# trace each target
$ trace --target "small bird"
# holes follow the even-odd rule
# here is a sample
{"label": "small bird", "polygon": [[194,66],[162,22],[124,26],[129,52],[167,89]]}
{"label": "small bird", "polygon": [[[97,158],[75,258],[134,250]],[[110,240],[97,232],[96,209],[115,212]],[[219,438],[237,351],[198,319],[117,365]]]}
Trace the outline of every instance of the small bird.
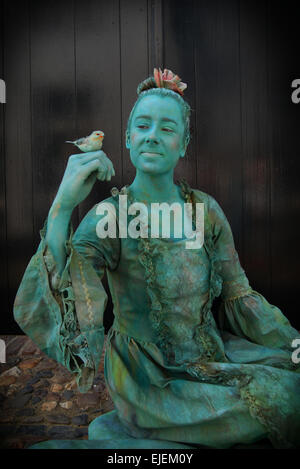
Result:
{"label": "small bird", "polygon": [[85,152],[96,151],[101,149],[102,147],[104,136],[104,132],[99,130],[94,130],[89,136],[77,139],[78,140],[71,141],[67,141],[64,143],[71,143],[78,147],[81,151]]}

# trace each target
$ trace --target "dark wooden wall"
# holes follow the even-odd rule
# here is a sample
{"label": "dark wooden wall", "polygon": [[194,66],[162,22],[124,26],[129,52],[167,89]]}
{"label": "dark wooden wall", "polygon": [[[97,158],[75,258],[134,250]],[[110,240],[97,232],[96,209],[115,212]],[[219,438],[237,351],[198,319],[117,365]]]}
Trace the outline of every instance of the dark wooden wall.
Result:
{"label": "dark wooden wall", "polygon": [[[300,328],[298,294],[299,264],[298,245],[300,192],[299,175],[299,140],[300,106],[291,102],[291,81],[300,77],[298,24],[295,2],[219,0],[101,0],[40,2],[25,0],[17,5],[10,1],[1,1],[0,77],[6,81],[7,104],[0,104],[1,167],[0,189],[1,211],[0,239],[1,249],[1,334],[21,333],[12,316],[13,300],[25,269],[39,242],[39,233],[62,177],[71,148],[63,141],[88,134],[91,130],[101,128],[105,133],[105,150],[112,160],[116,169],[116,176],[111,183],[97,183],[91,195],[74,214],[75,226],[92,204],[108,196],[110,188],[130,183],[135,174],[123,141],[127,117],[135,99],[137,84],[152,72],[154,66],[166,67],[177,72],[188,85],[186,97],[193,109],[192,122],[192,138],[187,157],[176,170],[176,177],[183,176],[195,187],[211,194],[220,202],[231,224],[240,258],[253,288],[261,293],[273,304],[279,306],[296,327]],[[112,321],[110,307],[106,316],[106,326]]]}

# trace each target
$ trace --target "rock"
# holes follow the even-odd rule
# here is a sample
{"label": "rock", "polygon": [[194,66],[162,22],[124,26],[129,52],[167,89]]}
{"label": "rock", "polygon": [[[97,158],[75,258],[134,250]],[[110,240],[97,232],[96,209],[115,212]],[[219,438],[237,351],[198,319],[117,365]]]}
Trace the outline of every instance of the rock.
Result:
{"label": "rock", "polygon": [[1,375],[0,378],[0,385],[2,386],[14,384],[17,379],[15,376],[6,375]]}
{"label": "rock", "polygon": [[18,390],[20,386],[19,387],[18,383],[16,384],[11,384],[8,389],[6,395],[8,397],[13,394]]}
{"label": "rock", "polygon": [[41,358],[33,358],[25,360],[20,363],[19,364],[19,368],[23,370],[35,368],[34,367],[40,362]]}
{"label": "rock", "polygon": [[40,352],[40,350],[36,344],[30,339],[28,339],[28,340],[21,349],[20,349],[18,354],[24,356],[29,355],[33,355],[37,352]]}
{"label": "rock", "polygon": [[57,405],[57,402],[55,401],[50,401],[48,402],[44,402],[41,406],[41,411],[49,412],[55,409]]}
{"label": "rock", "polygon": [[91,393],[87,393],[85,394],[81,394],[76,397],[77,401],[78,407],[84,410],[85,410],[99,406],[99,396]]}
{"label": "rock", "polygon": [[29,381],[31,377],[31,375],[29,371],[27,373],[26,370],[22,370],[22,371],[26,371],[20,375],[17,379],[17,384],[23,385],[28,384]]}
{"label": "rock", "polygon": [[63,414],[55,414],[51,415],[47,415],[46,417],[46,420],[51,423],[62,424],[69,424],[70,420],[70,418]]}
{"label": "rock", "polygon": [[61,394],[49,392],[45,398],[46,401],[54,401],[58,402],[59,401],[61,396],[59,395]]}
{"label": "rock", "polygon": [[44,436],[46,433],[47,427],[44,425],[21,425],[21,426],[17,428],[16,433],[25,434],[28,436],[31,435]]}
{"label": "rock", "polygon": [[8,388],[8,386],[0,386],[0,393],[5,396],[6,396]]}
{"label": "rock", "polygon": [[72,423],[75,425],[80,425],[78,426],[84,425],[88,425],[88,421],[89,419],[88,414],[81,414],[83,415],[79,415],[72,418]]}
{"label": "rock", "polygon": [[31,385],[27,384],[26,386],[19,391],[20,395],[25,394],[29,394],[33,392],[33,387]]}
{"label": "rock", "polygon": [[102,393],[105,389],[105,384],[103,383],[99,383],[95,385],[93,385],[93,391],[97,393]]}
{"label": "rock", "polygon": [[58,364],[55,360],[48,358],[44,355],[44,357],[42,356],[39,364],[36,369],[37,369],[37,371],[46,369],[48,370],[52,370],[56,368],[57,368]]}
{"label": "rock", "polygon": [[112,409],[113,411],[114,406],[113,402],[111,400],[107,400],[105,401],[104,401],[102,406],[101,413],[106,413],[111,411]]}
{"label": "rock", "polygon": [[59,405],[63,408],[68,410],[72,408],[73,404],[71,401],[67,401],[65,402],[61,402]]}
{"label": "rock", "polygon": [[23,394],[17,393],[14,398],[10,399],[8,399],[5,403],[7,407],[19,409],[23,407],[28,403],[31,398],[31,395],[29,394]]}
{"label": "rock", "polygon": [[57,393],[63,390],[63,388],[62,384],[59,384],[55,383],[51,385],[50,390],[51,392],[56,393]]}
{"label": "rock", "polygon": [[39,388],[35,390],[35,396],[37,396],[41,398],[45,398],[48,393],[47,389],[41,388]]}
{"label": "rock", "polygon": [[72,375],[66,371],[65,373],[60,372],[55,374],[55,377],[53,378],[53,382],[59,384],[64,384],[71,381],[72,377]]}
{"label": "rock", "polygon": [[72,427],[66,426],[55,426],[50,429],[49,428],[48,435],[52,438],[56,438],[56,437],[60,439],[70,439],[75,438],[75,431]]}
{"label": "rock", "polygon": [[34,414],[34,410],[30,408],[26,408],[22,409],[15,415],[20,416],[33,416]]}
{"label": "rock", "polygon": [[5,415],[2,411],[1,416],[1,421],[2,425],[4,423],[14,423],[15,421],[15,414],[13,413],[7,413],[6,411]]}
{"label": "rock", "polygon": [[23,347],[25,343],[28,339],[27,336],[23,335],[25,336],[17,336],[7,344],[6,349],[6,353],[7,357],[12,356],[16,356],[21,348]]}
{"label": "rock", "polygon": [[53,372],[50,370],[40,370],[40,372],[39,370],[35,376],[39,378],[49,378],[53,377]]}
{"label": "rock", "polygon": [[21,373],[20,369],[16,366],[14,366],[14,367],[7,370],[3,372],[0,376],[0,378],[4,377],[5,376],[12,376],[17,378]]}
{"label": "rock", "polygon": [[40,381],[40,378],[35,376],[29,380],[28,383],[29,385],[33,385]]}
{"label": "rock", "polygon": [[34,416],[30,416],[27,418],[25,420],[26,423],[40,423],[44,420],[42,416],[36,415],[32,415]]}
{"label": "rock", "polygon": [[[36,388],[36,390],[40,391],[43,390],[47,393],[48,392],[47,389],[48,388],[50,387],[50,384],[48,380],[47,379],[43,379]],[[41,379],[39,378],[38,378],[39,380]]]}
{"label": "rock", "polygon": [[104,383],[104,379],[102,375],[100,374],[98,374],[95,378],[93,384],[96,385],[100,384],[100,383],[104,385],[105,387]]}
{"label": "rock", "polygon": [[74,379],[65,385],[65,389],[68,390],[74,390],[78,389],[75,377]]}
{"label": "rock", "polygon": [[6,357],[6,362],[0,364],[0,374],[1,374],[6,371],[15,366],[21,361],[21,359],[17,357]]}
{"label": "rock", "polygon": [[42,400],[40,397],[36,396],[35,395],[32,399],[32,405],[34,405],[38,403]]}
{"label": "rock", "polygon": [[82,428],[78,428],[74,430],[74,438],[80,438],[88,436],[88,428],[86,427]]}
{"label": "rock", "polygon": [[71,390],[65,390],[62,395],[62,398],[65,400],[69,400],[74,396],[74,392]]}

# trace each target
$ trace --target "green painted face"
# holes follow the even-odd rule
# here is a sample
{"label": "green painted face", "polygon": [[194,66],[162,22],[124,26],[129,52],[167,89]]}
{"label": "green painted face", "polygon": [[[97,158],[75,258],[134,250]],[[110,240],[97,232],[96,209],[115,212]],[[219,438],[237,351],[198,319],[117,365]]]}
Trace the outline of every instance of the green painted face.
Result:
{"label": "green painted face", "polygon": [[165,97],[150,95],[143,98],[137,105],[132,118],[130,130],[130,135],[127,135],[126,146],[130,151],[131,160],[134,166],[139,170],[146,173],[157,174],[162,174],[172,171],[176,165],[180,157],[183,157],[185,153],[184,134],[184,123],[182,117],[182,112],[179,104],[171,97]]}

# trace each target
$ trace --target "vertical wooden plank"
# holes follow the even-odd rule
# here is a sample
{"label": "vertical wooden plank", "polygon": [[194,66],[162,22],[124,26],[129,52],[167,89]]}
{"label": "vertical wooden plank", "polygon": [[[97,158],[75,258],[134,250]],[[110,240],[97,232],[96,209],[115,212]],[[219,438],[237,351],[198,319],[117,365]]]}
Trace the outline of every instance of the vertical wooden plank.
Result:
{"label": "vertical wooden plank", "polygon": [[89,197],[80,206],[80,219],[91,206],[111,195],[109,190],[114,186],[121,187],[123,182],[122,173],[122,163],[121,140],[123,140],[123,133],[121,136],[121,100],[120,77],[120,49],[119,26],[119,0],[108,1],[94,1],[85,3],[76,0],[75,17],[75,49],[76,55],[77,125],[75,137],[84,136],[97,129],[104,131],[105,135],[103,149],[114,164],[116,175],[110,182],[97,181]]}
{"label": "vertical wooden plank", "polygon": [[164,36],[163,32],[164,28],[163,21],[163,12],[165,1],[163,4],[162,0],[148,0],[148,62],[149,60],[148,74],[151,75],[154,68],[163,67],[164,59],[163,60],[164,48]]}
{"label": "vertical wooden plank", "polygon": [[74,72],[75,68],[74,53],[74,26],[73,5],[66,1],[51,4],[31,2],[31,75],[32,97],[32,136],[34,215],[34,234],[36,239],[50,208],[63,175],[69,154],[68,153],[69,147],[63,142],[74,135],[75,119],[75,87]]}
{"label": "vertical wooden plank", "polygon": [[241,78],[241,106],[242,140],[243,184],[243,255],[244,265],[250,283],[253,288],[268,298],[270,297],[271,268],[270,249],[270,162],[271,154],[267,79],[267,21],[266,2],[256,1],[252,2],[240,2],[240,56]]}
{"label": "vertical wooden plank", "polygon": [[274,304],[278,305],[296,328],[300,329],[298,289],[299,265],[299,256],[298,252],[300,223],[299,218],[300,209],[299,183],[300,163],[299,159],[300,149],[299,131],[300,113],[300,104],[294,104],[291,99],[292,88],[291,83],[296,78],[300,78],[300,71],[298,54],[299,44],[297,4],[291,1],[286,1],[283,8],[272,2],[268,2],[268,61],[270,117],[272,126],[271,207],[272,285],[272,300]]}
{"label": "vertical wooden plank", "polygon": [[[123,184],[122,145],[123,135],[121,131],[121,94],[120,71],[120,13],[119,0],[107,2],[103,0],[84,3],[76,0],[75,18],[76,83],[77,136],[87,135],[93,130],[99,129],[104,131],[105,135],[103,150],[114,164],[116,175],[110,182],[97,181],[90,195],[79,207],[80,220],[94,204],[106,198],[111,196],[110,189],[115,186],[121,188]],[[106,275],[103,280],[103,284],[108,296],[108,303],[104,317],[104,325],[107,332],[113,321],[113,306],[107,282]]]}
{"label": "vertical wooden plank", "polygon": [[195,1],[194,14],[195,46],[196,121],[197,125],[196,144],[197,166],[197,182],[199,188],[215,197],[222,207],[228,218],[234,233],[236,246],[239,253],[241,248],[242,216],[242,170],[241,147],[239,52],[239,16],[238,1],[231,0],[225,3],[219,0],[209,1]]}
{"label": "vertical wooden plank", "polygon": [[195,111],[196,105],[196,94],[194,52],[195,33],[194,26],[194,7],[193,0],[187,0],[184,3],[178,0],[166,0],[163,5],[164,49],[164,63],[163,67],[170,69],[181,77],[183,82],[187,83],[188,86],[184,93],[184,97],[190,105],[192,109],[191,118],[191,140],[185,158],[180,158],[177,166],[174,172],[174,180],[182,178],[186,179],[192,187],[197,188],[197,167],[196,144],[195,134],[196,122],[196,115]]}
{"label": "vertical wooden plank", "polygon": [[5,76],[7,84],[7,102],[5,106],[5,142],[6,164],[7,239],[9,299],[9,306],[7,322],[10,331],[15,333],[21,331],[13,319],[12,309],[16,292],[28,262],[33,253],[32,200],[32,176],[31,143],[30,86],[30,45],[28,0],[17,6],[10,2],[5,2],[4,21],[5,48],[4,53],[4,60]]}
{"label": "vertical wooden plank", "polygon": [[[6,324],[9,317],[8,298],[8,283],[7,260],[7,247],[6,204],[5,164],[5,144],[4,140],[5,136],[5,103],[0,103],[0,221],[0,257],[1,261],[0,278],[0,292],[2,300],[2,307],[4,322],[1,326],[1,333],[8,333],[9,329],[9,325]],[[4,3],[2,2],[0,6],[1,15],[0,16],[1,25],[0,50],[0,78],[6,81],[6,76],[4,68]]]}
{"label": "vertical wooden plank", "polygon": [[122,130],[121,134],[122,144],[122,150],[123,172],[124,184],[131,183],[135,175],[135,169],[130,160],[129,152],[125,146],[125,134],[128,118],[133,105],[137,97],[136,90],[139,83],[148,77],[148,22],[147,13],[148,11],[147,0],[128,0],[120,2],[120,42],[121,64],[121,93],[122,107],[121,111],[122,119]]}

